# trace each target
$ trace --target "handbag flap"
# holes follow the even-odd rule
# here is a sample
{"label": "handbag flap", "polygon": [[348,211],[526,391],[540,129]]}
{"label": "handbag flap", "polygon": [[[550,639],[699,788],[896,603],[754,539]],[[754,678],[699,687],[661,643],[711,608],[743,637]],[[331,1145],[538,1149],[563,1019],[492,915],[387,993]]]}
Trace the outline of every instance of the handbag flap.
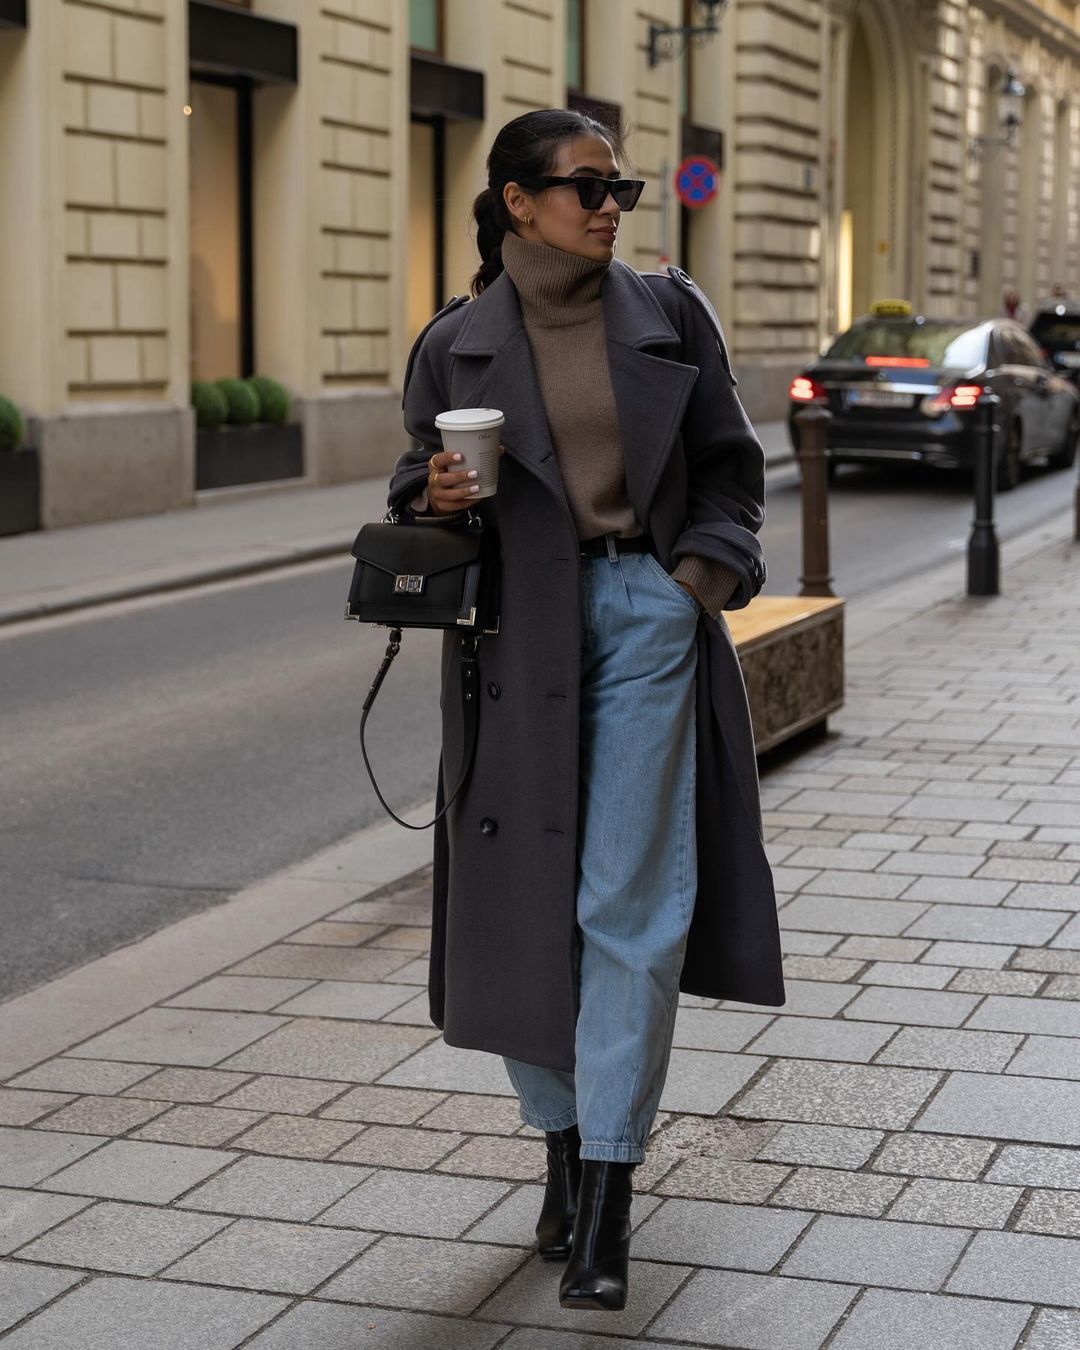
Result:
{"label": "handbag flap", "polygon": [[435,526],[388,525],[375,523],[362,526],[351,549],[351,555],[360,562],[392,575],[408,573],[430,576],[443,571],[464,566],[477,560],[480,554],[482,531],[476,528],[458,529]]}

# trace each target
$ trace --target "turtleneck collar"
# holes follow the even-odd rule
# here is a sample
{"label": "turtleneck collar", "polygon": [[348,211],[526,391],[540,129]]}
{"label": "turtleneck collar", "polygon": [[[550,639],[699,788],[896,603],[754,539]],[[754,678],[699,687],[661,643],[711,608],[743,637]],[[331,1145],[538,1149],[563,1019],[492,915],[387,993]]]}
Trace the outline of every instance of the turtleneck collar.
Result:
{"label": "turtleneck collar", "polygon": [[564,327],[578,324],[594,318],[599,309],[601,288],[610,263],[593,260],[541,243],[530,242],[508,230],[502,244],[501,255],[504,266],[518,293],[526,322],[546,327]]}

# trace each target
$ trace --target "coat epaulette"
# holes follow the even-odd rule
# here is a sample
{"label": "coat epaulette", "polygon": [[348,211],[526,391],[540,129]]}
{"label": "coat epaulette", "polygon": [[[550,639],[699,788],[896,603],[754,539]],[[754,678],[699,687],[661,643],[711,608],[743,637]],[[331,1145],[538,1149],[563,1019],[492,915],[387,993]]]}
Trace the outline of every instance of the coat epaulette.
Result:
{"label": "coat epaulette", "polygon": [[667,268],[667,275],[687,294],[691,296],[704,312],[715,334],[723,362],[733,386],[737,386],[738,382],[732,369],[720,320],[711,302],[684,269],[670,264]]}
{"label": "coat epaulette", "polygon": [[424,340],[431,329],[445,316],[464,305],[470,298],[466,295],[455,295],[432,317],[419,333],[414,342],[408,358],[404,376],[403,388],[407,388],[411,377],[417,355]]}

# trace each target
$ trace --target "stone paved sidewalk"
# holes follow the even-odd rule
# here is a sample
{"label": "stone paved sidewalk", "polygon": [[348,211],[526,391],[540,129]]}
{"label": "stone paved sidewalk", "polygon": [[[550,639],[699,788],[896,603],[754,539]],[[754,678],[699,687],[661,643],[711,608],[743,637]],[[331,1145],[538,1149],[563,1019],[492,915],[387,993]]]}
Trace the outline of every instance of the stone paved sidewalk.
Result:
{"label": "stone paved sidewalk", "polygon": [[556,1305],[557,1271],[529,1253],[543,1159],[539,1138],[520,1125],[498,1062],[444,1046],[425,1020],[426,871],[380,888],[325,877],[324,915],[267,946],[265,933],[227,967],[92,1036],[73,1022],[66,1050],[9,1077],[0,1094],[0,1322],[3,1350],[226,1350],[243,1345],[265,1350],[603,1350],[652,1345],[769,1350],[1074,1350],[1080,1340],[1080,549],[1057,542],[1007,569],[1005,598],[984,602],[947,601],[890,626],[869,623],[849,656],[849,704],[827,740],[765,775],[766,822],[782,908],[790,1002],[780,1011],[685,999],[651,1158],[638,1170],[632,1299],[623,1314],[567,1314]]}

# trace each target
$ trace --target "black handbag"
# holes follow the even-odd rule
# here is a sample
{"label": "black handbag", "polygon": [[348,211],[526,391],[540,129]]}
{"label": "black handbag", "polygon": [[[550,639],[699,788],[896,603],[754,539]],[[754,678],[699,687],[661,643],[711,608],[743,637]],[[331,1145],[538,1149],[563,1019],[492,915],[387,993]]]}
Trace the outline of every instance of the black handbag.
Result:
{"label": "black handbag", "polygon": [[[464,519],[406,524],[394,515],[361,528],[350,551],[355,561],[344,617],[391,629],[384,658],[361,708],[360,738],[363,761],[379,803],[396,822],[414,831],[431,828],[450,808],[467,782],[475,754],[479,711],[479,641],[484,634],[498,633],[499,559],[497,539],[471,511]],[[376,697],[400,648],[403,628],[423,628],[460,632],[461,687],[464,736],[463,762],[456,785],[432,820],[424,825],[412,825],[393,812],[379,788],[368,757],[365,738],[367,720]]]}

